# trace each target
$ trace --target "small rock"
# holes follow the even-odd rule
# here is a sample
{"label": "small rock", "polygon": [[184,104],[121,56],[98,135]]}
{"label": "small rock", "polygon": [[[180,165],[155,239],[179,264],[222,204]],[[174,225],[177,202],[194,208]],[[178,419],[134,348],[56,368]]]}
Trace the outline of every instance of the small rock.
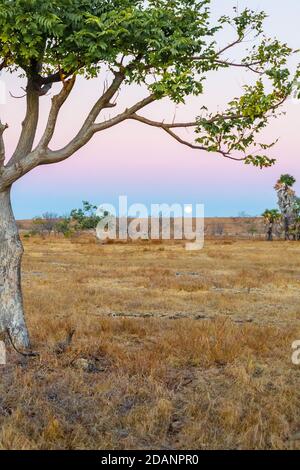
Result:
{"label": "small rock", "polygon": [[203,314],[198,314],[194,317],[195,319],[196,320],[208,319],[209,317],[207,315]]}
{"label": "small rock", "polygon": [[177,320],[181,319],[188,318],[188,315],[183,313],[177,313],[173,315],[170,315],[168,318],[172,320]]}
{"label": "small rock", "polygon": [[80,359],[76,359],[73,363],[73,365],[76,369],[85,370],[83,371],[88,371],[90,367],[90,364],[88,360],[84,358],[78,358]]}
{"label": "small rock", "polygon": [[233,321],[236,323],[251,323],[253,322],[253,318],[235,318]]}
{"label": "small rock", "polygon": [[253,377],[258,378],[262,376],[264,372],[264,369],[260,367],[256,367],[253,372]]}
{"label": "small rock", "polygon": [[196,277],[200,276],[200,273],[196,272],[176,272],[175,275],[176,277],[185,276],[194,276]]}
{"label": "small rock", "polygon": [[74,361],[73,361],[72,365],[77,369],[92,373],[105,372],[106,370],[106,368],[101,366],[96,366],[94,362],[94,361],[83,358],[79,358]]}

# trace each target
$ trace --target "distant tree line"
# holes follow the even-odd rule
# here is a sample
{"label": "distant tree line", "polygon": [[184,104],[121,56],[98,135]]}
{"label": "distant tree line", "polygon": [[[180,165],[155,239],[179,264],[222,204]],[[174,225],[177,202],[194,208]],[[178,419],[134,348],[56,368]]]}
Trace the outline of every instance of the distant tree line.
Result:
{"label": "distant tree line", "polygon": [[[271,242],[274,238],[274,233],[278,236],[283,236],[285,240],[300,240],[300,200],[293,188],[296,181],[294,177],[288,174],[283,174],[276,183],[274,188],[277,193],[279,209],[266,209],[262,215],[264,219],[266,230],[266,239]],[[27,236],[38,234],[44,236],[52,234],[62,234],[67,237],[79,231],[90,230],[96,229],[99,222],[108,213],[98,214],[96,206],[87,201],[82,201],[82,208],[74,209],[68,215],[60,216],[52,212],[46,212],[40,216],[34,218],[32,222],[32,227]],[[213,234],[223,236],[224,226],[220,223],[213,226]],[[249,228],[249,233],[253,236],[257,233],[257,229],[254,225]]]}
{"label": "distant tree line", "polygon": [[102,217],[106,215],[99,216],[97,213],[97,207],[87,201],[82,201],[82,207],[71,211],[69,215],[61,216],[55,213],[47,212],[33,219],[32,224],[32,228],[26,236],[36,235],[40,235],[44,236],[52,234],[62,234],[67,237],[79,231],[95,229]]}

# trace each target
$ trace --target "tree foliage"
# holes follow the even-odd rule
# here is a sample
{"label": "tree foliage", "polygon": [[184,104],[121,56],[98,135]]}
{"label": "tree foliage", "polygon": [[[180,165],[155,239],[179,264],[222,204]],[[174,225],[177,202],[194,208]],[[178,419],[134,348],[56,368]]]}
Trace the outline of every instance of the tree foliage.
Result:
{"label": "tree foliage", "polygon": [[284,185],[290,188],[296,183],[296,180],[292,175],[288,174],[285,174],[281,175],[277,183],[278,184]]}
{"label": "tree foliage", "polygon": [[263,218],[264,216],[265,221],[269,223],[270,222],[274,223],[280,220],[281,216],[280,211],[279,213],[278,209],[266,209],[262,215]]}
{"label": "tree foliage", "polygon": [[[261,167],[273,165],[274,160],[265,154],[275,143],[259,143],[258,136],[272,117],[278,115],[280,107],[292,90],[293,80],[287,68],[287,61],[292,51],[287,45],[264,35],[263,27],[266,14],[247,8],[240,12],[235,8],[231,17],[223,16],[213,22],[209,0],[77,0],[0,0],[0,68],[11,72],[20,71],[27,79],[27,111],[18,145],[6,166],[3,136],[6,126],[0,125],[0,191],[37,166],[61,161],[69,157],[89,141],[97,133],[131,118],[161,129],[179,142],[192,148],[218,153],[222,157],[231,158]],[[137,113],[154,101],[167,98],[176,103],[184,103],[187,96],[202,95],[209,72],[220,72],[228,68],[245,69],[253,76],[240,97],[234,97],[223,111],[216,114],[199,105],[199,115],[189,122],[181,123],[149,120]],[[106,86],[79,131],[68,145],[56,151],[50,149],[60,109],[73,91],[77,74],[88,79],[98,77],[103,70],[111,72],[111,83]],[[132,84],[143,85],[148,91],[146,98],[105,121],[97,122],[102,110],[116,106],[116,97],[120,90]],[[61,92],[52,98],[52,105],[46,129],[37,146],[33,147],[39,118],[39,106],[41,97],[47,94],[54,83],[61,83]],[[195,142],[190,142],[181,137],[177,129],[190,127],[195,129]],[[244,51],[242,59],[233,61],[226,56],[237,47],[240,55],[242,46]],[[227,35],[226,30],[235,32],[230,43],[220,44],[219,38]]]}
{"label": "tree foliage", "polygon": [[266,236],[268,241],[272,241],[273,239],[273,235],[274,227],[275,225],[280,223],[281,219],[281,215],[279,211],[276,209],[266,209],[262,215],[262,218],[263,216],[266,227]]}
{"label": "tree foliage", "polygon": [[87,201],[83,201],[82,206],[84,207],[77,209],[72,209],[70,216],[70,221],[76,230],[84,230],[95,229],[102,218],[97,214],[97,206],[92,204]]}
{"label": "tree foliage", "polygon": [[38,216],[33,219],[33,228],[32,233],[38,233],[43,235],[46,234],[51,234],[56,229],[56,225],[58,221],[59,217],[57,214],[49,212],[45,212],[47,213],[42,214],[42,216]]}
{"label": "tree foliage", "polygon": [[46,234],[50,235],[51,233],[62,234],[65,236],[70,236],[76,231],[81,231],[95,229],[102,218],[108,214],[105,212],[98,215],[96,206],[86,201],[82,201],[82,207],[72,210],[69,215],[64,216],[60,216],[54,213],[48,212],[44,213],[42,216],[38,216],[33,219],[31,234],[39,234],[43,235]]}

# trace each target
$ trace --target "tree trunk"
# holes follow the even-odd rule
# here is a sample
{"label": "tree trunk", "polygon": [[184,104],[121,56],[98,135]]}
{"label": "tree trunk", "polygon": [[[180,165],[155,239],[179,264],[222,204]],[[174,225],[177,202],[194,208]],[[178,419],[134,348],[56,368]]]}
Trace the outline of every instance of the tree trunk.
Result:
{"label": "tree trunk", "polygon": [[0,332],[8,331],[15,346],[27,349],[30,345],[28,331],[26,325],[23,308],[23,302],[21,288],[21,264],[23,249],[19,234],[17,225],[12,210],[10,196],[10,188],[0,193]]}
{"label": "tree trunk", "polygon": [[273,224],[271,223],[269,223],[267,231],[267,241],[273,241]]}
{"label": "tree trunk", "polygon": [[296,216],[295,209],[295,205],[296,199],[295,192],[285,185],[280,185],[277,190],[278,200],[278,204],[282,214],[283,218],[283,225],[285,241],[290,239],[290,226],[294,223]]}
{"label": "tree trunk", "polygon": [[284,218],[284,228],[285,240],[289,240],[290,236],[289,238],[289,233],[290,223],[289,218],[290,217],[286,216]]}

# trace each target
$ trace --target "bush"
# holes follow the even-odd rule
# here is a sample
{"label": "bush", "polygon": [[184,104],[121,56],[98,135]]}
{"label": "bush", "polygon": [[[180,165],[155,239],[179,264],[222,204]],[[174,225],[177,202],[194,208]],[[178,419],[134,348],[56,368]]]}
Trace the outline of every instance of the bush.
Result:
{"label": "bush", "polygon": [[75,222],[74,227],[77,230],[83,230],[96,229],[99,222],[102,218],[96,214],[97,206],[93,205],[86,201],[83,201],[83,208],[77,209],[72,210],[70,215],[71,219]]}
{"label": "bush", "polygon": [[73,232],[73,230],[71,226],[71,219],[68,217],[62,217],[56,222],[55,227],[55,231],[60,234],[62,234],[66,237],[71,236],[71,235]]}

